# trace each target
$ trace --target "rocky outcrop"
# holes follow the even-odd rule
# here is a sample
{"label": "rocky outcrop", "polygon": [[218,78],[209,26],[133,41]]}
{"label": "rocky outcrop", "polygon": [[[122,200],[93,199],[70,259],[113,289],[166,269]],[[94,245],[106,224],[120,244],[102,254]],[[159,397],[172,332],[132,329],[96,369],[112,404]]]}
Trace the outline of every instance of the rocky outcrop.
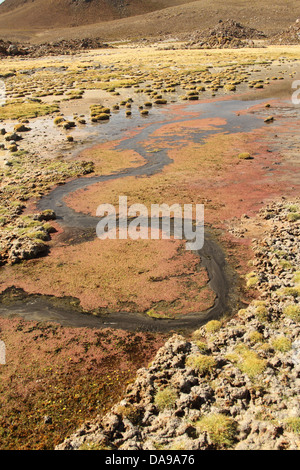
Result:
{"label": "rocky outcrop", "polygon": [[214,28],[203,30],[199,30],[191,33],[188,39],[187,47],[193,48],[234,48],[249,47],[249,45],[254,45],[253,40],[259,39],[263,39],[266,37],[264,33],[253,28],[244,26],[237,22],[232,20],[228,20],[224,21],[220,20],[218,24]]}
{"label": "rocky outcrop", "polygon": [[[1,244],[0,259],[0,264],[16,264],[25,260],[41,257],[46,255],[49,251],[49,247],[46,242],[50,241],[52,233],[57,230],[48,222],[52,220],[55,220],[56,216],[52,210],[44,210],[46,211],[29,216],[21,217],[13,229],[0,231],[0,240]],[[20,212],[24,209],[20,206]]]}
{"label": "rocky outcrop", "polygon": [[260,218],[270,223],[268,237],[254,243],[254,254],[253,270],[247,277],[248,289],[256,288],[261,297],[239,312],[233,319],[221,321],[213,320],[193,333],[191,341],[179,335],[173,335],[159,351],[150,366],[138,371],[136,381],[128,387],[125,397],[103,418],[95,422],[86,424],[56,448],[56,450],[100,449],[139,450],[199,450],[214,449],[259,450],[295,450],[300,448],[300,306],[299,239],[300,231],[299,200],[292,204],[283,201],[272,205],[261,211]]}
{"label": "rocky outcrop", "polygon": [[300,19],[298,18],[295,23],[294,23],[287,29],[275,35],[270,39],[270,43],[273,44],[282,44],[286,45],[295,44],[299,44],[300,42]]}
{"label": "rocky outcrop", "polygon": [[82,39],[77,39],[59,40],[55,42],[51,42],[36,44],[23,43],[23,44],[0,40],[0,56],[22,56],[39,57],[61,55],[69,55],[93,49],[107,48],[108,44],[104,43],[100,38],[84,38]]}

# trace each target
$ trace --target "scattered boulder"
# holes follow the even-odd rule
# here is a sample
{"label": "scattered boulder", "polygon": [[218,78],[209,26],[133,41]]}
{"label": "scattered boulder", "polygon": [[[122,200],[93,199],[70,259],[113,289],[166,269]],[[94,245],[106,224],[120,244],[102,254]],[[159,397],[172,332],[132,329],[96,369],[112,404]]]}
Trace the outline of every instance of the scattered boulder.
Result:
{"label": "scattered boulder", "polygon": [[274,117],[273,116],[269,116],[263,120],[265,121],[263,122],[270,123],[274,121]]}
{"label": "scattered boulder", "polygon": [[15,44],[10,44],[8,48],[7,49],[7,54],[12,56],[19,55],[20,53],[18,46]]}
{"label": "scattered boulder", "polygon": [[54,211],[50,209],[47,209],[38,214],[33,217],[35,220],[44,221],[56,220],[56,215]]}
{"label": "scattered boulder", "polygon": [[24,123],[20,123],[16,125],[15,124],[14,131],[17,132],[27,132],[31,130],[28,126],[27,128]]}
{"label": "scattered boulder", "polygon": [[244,160],[248,160],[253,159],[253,158],[249,152],[243,152],[239,154],[238,157],[239,159]]}
{"label": "scattered boulder", "polygon": [[47,245],[41,241],[32,240],[28,238],[24,238],[22,239],[18,239],[12,243],[11,247],[8,254],[8,258],[11,264],[15,264],[25,260],[31,259],[46,255],[49,249]]}
{"label": "scattered boulder", "polygon": [[91,49],[97,49],[110,47],[99,38],[86,38],[84,39],[73,39],[67,40],[63,39],[58,41],[33,45],[34,44],[26,44],[12,43],[9,41],[0,40],[0,56],[15,56],[26,55],[32,57],[41,57],[49,55],[51,56],[58,55],[68,55],[73,54]]}
{"label": "scattered boulder", "polygon": [[300,21],[298,18],[288,29],[281,32],[277,34],[270,38],[269,42],[272,44],[279,44],[288,45],[299,44],[300,42]]}
{"label": "scattered boulder", "polygon": [[218,24],[213,29],[199,30],[191,34],[187,37],[188,41],[186,47],[193,48],[236,48],[254,46],[253,40],[258,39],[264,39],[266,34],[253,28],[244,26],[239,23],[232,20],[228,20],[224,21],[220,20]]}
{"label": "scattered boulder", "polygon": [[5,140],[8,141],[12,141],[16,142],[22,140],[22,136],[21,136],[15,132],[11,133],[10,133],[5,136]]}

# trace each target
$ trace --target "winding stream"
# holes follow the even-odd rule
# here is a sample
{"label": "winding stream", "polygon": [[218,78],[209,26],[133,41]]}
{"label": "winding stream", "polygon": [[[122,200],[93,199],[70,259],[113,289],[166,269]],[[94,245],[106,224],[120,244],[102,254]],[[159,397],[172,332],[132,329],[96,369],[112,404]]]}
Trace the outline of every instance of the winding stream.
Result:
{"label": "winding stream", "polygon": [[[243,101],[234,99],[191,104],[185,107],[181,117],[169,118],[170,114],[159,114],[155,121],[145,126],[145,120],[140,120],[144,127],[137,127],[138,121],[132,121],[132,129],[135,133],[129,136],[119,136],[120,143],[114,149],[121,151],[127,149],[133,150],[144,158],[145,163],[135,168],[130,168],[108,175],[77,178],[63,185],[57,187],[39,201],[38,207],[40,210],[51,209],[55,211],[59,224],[70,233],[79,230],[96,236],[96,225],[100,218],[87,214],[76,212],[65,203],[64,198],[71,193],[79,189],[85,188],[96,183],[132,176],[150,176],[161,171],[164,167],[172,162],[168,155],[169,146],[182,138],[179,131],[166,139],[153,137],[153,133],[166,124],[179,124],[186,121],[218,118],[219,124],[210,125],[209,129],[193,128],[190,132],[189,138],[196,143],[202,143],[208,137],[221,133],[232,134],[242,132],[249,132],[263,126],[263,120],[253,115],[245,113],[239,115],[239,111],[244,111],[264,100]],[[58,305],[53,302],[54,297],[39,295],[28,295],[24,294],[23,298],[7,305],[0,303],[0,315],[8,317],[18,315],[30,320],[54,321],[66,326],[93,327],[97,328],[110,327],[132,330],[161,331],[196,328],[208,321],[218,317],[230,309],[229,305],[235,290],[235,275],[230,269],[226,262],[226,257],[210,230],[206,227],[204,247],[197,252],[201,260],[201,265],[206,268],[209,278],[209,285],[216,295],[215,305],[207,311],[187,314],[171,319],[156,319],[142,313],[117,312],[95,316],[76,311],[67,304],[63,305]],[[155,145],[159,147],[159,151],[151,152],[144,146],[144,142],[151,145],[151,139],[155,139]],[[172,113],[172,104],[169,109]],[[167,108],[163,107],[164,113]],[[115,141],[115,131],[113,135]]]}

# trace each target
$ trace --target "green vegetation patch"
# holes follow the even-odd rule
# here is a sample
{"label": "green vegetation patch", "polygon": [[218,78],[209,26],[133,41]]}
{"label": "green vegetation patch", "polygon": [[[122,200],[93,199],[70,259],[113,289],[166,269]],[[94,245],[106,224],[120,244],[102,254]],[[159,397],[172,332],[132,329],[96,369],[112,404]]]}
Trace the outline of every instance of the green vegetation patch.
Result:
{"label": "green vegetation patch", "polygon": [[225,357],[230,361],[233,362],[241,371],[249,376],[249,378],[254,379],[264,371],[267,365],[267,361],[259,357],[259,355],[254,351],[249,349],[244,345],[242,344],[236,347],[233,354],[229,354]]}
{"label": "green vegetation patch", "polygon": [[290,304],[286,306],[283,311],[284,315],[288,317],[297,322],[299,322],[300,320],[300,304]]}
{"label": "green vegetation patch", "polygon": [[248,288],[252,288],[253,287],[258,283],[259,279],[259,278],[255,272],[251,272],[246,275],[246,285]]}
{"label": "green vegetation patch", "polygon": [[218,413],[214,413],[204,417],[196,423],[196,427],[200,434],[204,432],[208,433],[210,439],[213,444],[218,448],[223,448],[230,447],[234,444],[235,438],[237,431],[237,423],[233,419],[226,416]]}
{"label": "green vegetation patch", "polygon": [[280,336],[278,337],[273,339],[271,342],[272,347],[277,351],[283,352],[287,352],[291,350],[292,346],[292,344],[290,340],[286,337],[284,336]]}
{"label": "green vegetation patch", "polygon": [[211,320],[204,327],[207,333],[215,333],[221,329],[222,323],[220,321],[216,320]]}
{"label": "green vegetation patch", "polygon": [[216,366],[216,362],[214,358],[210,356],[203,354],[199,354],[191,356],[188,357],[186,362],[186,366],[192,368],[201,375],[206,375],[211,373]]}
{"label": "green vegetation patch", "polygon": [[155,396],[154,402],[157,408],[161,411],[162,411],[169,408],[173,408],[175,404],[177,397],[178,397],[177,393],[174,389],[170,387],[167,387],[163,389],[158,391]]}
{"label": "green vegetation patch", "polygon": [[288,418],[286,421],[285,426],[289,432],[290,431],[296,433],[296,434],[300,434],[300,418],[298,417],[291,417],[293,418]]}
{"label": "green vegetation patch", "polygon": [[56,104],[52,105],[44,104],[39,102],[23,101],[10,101],[5,105],[0,108],[0,119],[4,120],[8,119],[12,119],[33,118],[48,115],[59,111],[59,106]]}

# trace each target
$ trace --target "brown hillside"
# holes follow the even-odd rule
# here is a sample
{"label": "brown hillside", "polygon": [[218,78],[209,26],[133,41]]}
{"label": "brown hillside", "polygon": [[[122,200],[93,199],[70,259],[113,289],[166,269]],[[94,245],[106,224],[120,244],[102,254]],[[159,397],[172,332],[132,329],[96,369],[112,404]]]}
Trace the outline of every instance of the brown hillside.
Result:
{"label": "brown hillside", "polygon": [[191,2],[191,0],[85,0],[6,0],[0,7],[0,23],[13,29],[23,27],[29,28],[44,27],[71,27],[128,17],[139,15],[169,7]]}
{"label": "brown hillside", "polygon": [[29,40],[37,42],[84,37],[99,37],[104,41],[144,38],[156,36],[162,37],[169,34],[177,37],[181,33],[189,33],[203,29],[215,27],[219,19],[225,20],[231,19],[249,27],[252,27],[269,35],[277,34],[288,28],[300,15],[300,0],[254,0],[250,2],[245,0],[213,0],[199,0],[193,2],[189,0],[6,0],[0,7],[0,38],[15,40]]}

